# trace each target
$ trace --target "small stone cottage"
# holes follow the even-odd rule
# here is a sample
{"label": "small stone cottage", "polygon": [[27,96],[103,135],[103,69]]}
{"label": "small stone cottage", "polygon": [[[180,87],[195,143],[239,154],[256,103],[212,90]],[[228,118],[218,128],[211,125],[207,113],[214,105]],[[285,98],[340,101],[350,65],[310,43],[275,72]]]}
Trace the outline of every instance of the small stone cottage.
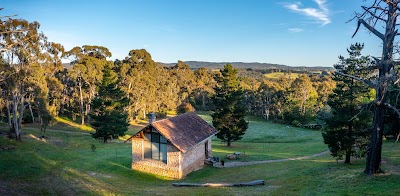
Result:
{"label": "small stone cottage", "polygon": [[152,122],[150,116],[150,123],[140,131],[129,139],[132,140],[132,169],[168,177],[179,179],[184,177],[191,172],[200,168],[204,165],[204,161],[211,156],[212,148],[211,141],[211,137],[217,133],[215,129],[194,112],[189,112],[177,116],[162,120]]}

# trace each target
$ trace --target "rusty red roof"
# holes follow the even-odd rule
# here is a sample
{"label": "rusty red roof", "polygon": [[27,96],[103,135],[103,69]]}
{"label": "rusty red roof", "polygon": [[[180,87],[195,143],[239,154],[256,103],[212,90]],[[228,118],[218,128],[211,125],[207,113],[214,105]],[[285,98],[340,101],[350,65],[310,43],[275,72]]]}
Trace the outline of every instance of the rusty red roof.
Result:
{"label": "rusty red roof", "polygon": [[[214,128],[201,118],[194,112],[189,112],[177,116],[153,122],[151,125],[153,127],[168,140],[181,151],[185,153],[189,149],[194,146],[212,136],[218,132]],[[143,130],[147,128],[141,129]]]}

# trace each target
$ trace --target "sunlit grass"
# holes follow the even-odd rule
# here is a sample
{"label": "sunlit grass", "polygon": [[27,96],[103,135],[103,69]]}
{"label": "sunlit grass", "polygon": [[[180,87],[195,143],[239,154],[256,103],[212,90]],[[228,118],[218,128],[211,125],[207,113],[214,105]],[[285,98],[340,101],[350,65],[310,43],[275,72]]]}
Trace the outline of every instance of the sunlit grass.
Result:
{"label": "sunlit grass", "polygon": [[265,74],[263,75],[267,78],[275,79],[278,79],[282,77],[290,78],[291,79],[295,79],[299,77],[299,74],[297,73],[289,73],[279,72],[276,72],[272,73]]}
{"label": "sunlit grass", "polygon": [[58,123],[62,123],[72,127],[77,128],[83,131],[93,132],[94,130],[93,128],[87,125],[81,125],[64,118],[59,117],[55,117],[55,119]]}
{"label": "sunlit grass", "polygon": [[[231,143],[232,147],[227,147],[225,143],[215,137],[213,140],[213,156],[217,156],[223,159],[228,155],[238,151],[245,156],[239,157],[240,161],[255,161],[264,160],[281,159],[295,157],[306,156],[325,151],[328,149],[322,141],[322,137],[320,131],[311,130],[266,122],[265,120],[257,117],[247,117],[246,119],[249,124],[245,134],[241,140]],[[199,112],[198,115],[211,124],[213,122],[209,112]]]}

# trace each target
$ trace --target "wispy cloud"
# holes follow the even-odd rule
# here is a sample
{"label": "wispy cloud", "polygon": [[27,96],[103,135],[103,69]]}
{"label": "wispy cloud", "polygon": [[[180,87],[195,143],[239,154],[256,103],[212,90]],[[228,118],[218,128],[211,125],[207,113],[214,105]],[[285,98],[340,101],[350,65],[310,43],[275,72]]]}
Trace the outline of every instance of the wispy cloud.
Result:
{"label": "wispy cloud", "polygon": [[298,28],[290,28],[287,30],[293,33],[298,33],[304,31],[304,29]]}
{"label": "wispy cloud", "polygon": [[303,7],[301,2],[299,2],[291,4],[284,4],[284,7],[288,9],[297,13],[302,14],[309,17],[314,19],[315,20],[323,26],[328,24],[331,23],[330,16],[329,18],[330,12],[330,11],[327,6],[327,0],[313,0],[318,6],[318,8],[307,7]]}

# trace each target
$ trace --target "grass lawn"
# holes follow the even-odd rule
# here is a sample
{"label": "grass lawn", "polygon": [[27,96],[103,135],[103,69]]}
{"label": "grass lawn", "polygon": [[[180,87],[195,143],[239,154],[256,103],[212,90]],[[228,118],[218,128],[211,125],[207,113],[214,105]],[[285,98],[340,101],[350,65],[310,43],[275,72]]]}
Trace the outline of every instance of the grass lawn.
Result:
{"label": "grass lawn", "polygon": [[[255,117],[249,117],[246,119],[249,123],[249,127],[242,139],[236,142],[233,142],[231,147],[227,147],[225,143],[221,143],[221,141],[215,137],[213,140],[213,156],[217,156],[223,159],[229,154],[236,152],[242,152],[240,153],[246,156],[239,157],[240,161],[255,161],[259,160],[282,159],[286,158],[297,157],[319,153],[327,150],[326,146],[322,141],[322,134],[318,131],[308,130],[284,125],[268,123],[262,119]],[[211,124],[212,120],[209,113],[202,112],[198,114],[204,119]]]}
{"label": "grass lawn", "polygon": [[[0,149],[8,146],[16,148],[9,150],[0,150],[0,195],[378,195],[400,195],[400,155],[399,144],[392,141],[385,141],[383,149],[384,161],[381,166],[390,173],[384,175],[369,177],[363,175],[364,160],[359,160],[350,165],[339,164],[329,155],[303,160],[272,163],[241,167],[220,169],[207,166],[188,175],[182,182],[232,182],[249,181],[260,179],[267,181],[265,186],[249,187],[209,188],[202,187],[192,188],[172,187],[171,185],[175,180],[147,174],[131,170],[131,143],[123,143],[123,139],[104,144],[92,139],[89,133],[93,130],[80,127],[74,123],[61,121],[49,128],[46,134],[49,139],[45,140],[37,139],[41,134],[37,127],[29,125],[23,127],[23,142],[17,142],[0,137]],[[228,148],[221,146],[219,141],[214,139],[213,146],[214,154],[223,156],[227,153],[238,151],[246,151],[249,160],[274,159],[306,155],[320,152],[326,149],[323,143],[319,132],[266,123],[256,118],[249,118],[250,126],[242,141],[233,143],[233,147]],[[128,134],[133,134],[141,126],[132,126]],[[6,131],[6,126],[0,123],[0,131]],[[95,151],[90,150],[93,143],[96,147]],[[206,114],[201,115],[208,118]]]}

